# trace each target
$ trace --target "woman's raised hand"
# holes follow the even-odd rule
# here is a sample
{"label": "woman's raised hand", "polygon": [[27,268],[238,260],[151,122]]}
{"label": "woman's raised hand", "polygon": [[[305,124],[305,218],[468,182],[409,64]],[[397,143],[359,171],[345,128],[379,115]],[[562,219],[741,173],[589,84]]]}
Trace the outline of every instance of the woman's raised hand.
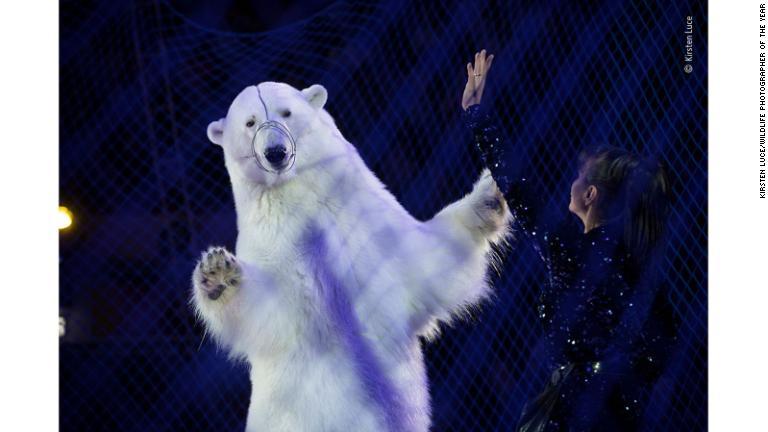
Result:
{"label": "woman's raised hand", "polygon": [[492,54],[486,57],[486,50],[484,49],[475,54],[474,66],[471,62],[467,64],[467,71],[468,79],[462,97],[462,107],[465,111],[470,105],[480,104],[488,72],[490,70],[494,56]]}

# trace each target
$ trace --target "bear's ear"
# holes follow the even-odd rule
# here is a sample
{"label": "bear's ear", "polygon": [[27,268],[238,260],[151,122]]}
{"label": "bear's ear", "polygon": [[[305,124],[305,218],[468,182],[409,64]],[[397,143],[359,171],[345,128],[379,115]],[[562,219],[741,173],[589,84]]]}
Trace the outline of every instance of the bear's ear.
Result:
{"label": "bear's ear", "polygon": [[312,106],[316,109],[320,109],[324,107],[328,96],[327,91],[322,85],[316,84],[302,90],[302,93],[309,103]]}
{"label": "bear's ear", "polygon": [[210,141],[215,144],[221,146],[223,143],[223,135],[225,123],[225,118],[221,119],[210,123],[207,129],[207,135]]}

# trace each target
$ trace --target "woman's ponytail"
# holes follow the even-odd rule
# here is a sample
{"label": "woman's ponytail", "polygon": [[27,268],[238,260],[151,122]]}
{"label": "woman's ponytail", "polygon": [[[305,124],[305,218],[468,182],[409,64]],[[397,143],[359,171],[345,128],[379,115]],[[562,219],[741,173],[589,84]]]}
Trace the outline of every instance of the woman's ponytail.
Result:
{"label": "woman's ponytail", "polygon": [[640,260],[644,261],[661,237],[667,220],[669,186],[665,171],[662,165],[654,160],[638,160],[634,168],[629,172],[625,182],[624,199],[625,203],[624,222],[624,238],[628,247]]}

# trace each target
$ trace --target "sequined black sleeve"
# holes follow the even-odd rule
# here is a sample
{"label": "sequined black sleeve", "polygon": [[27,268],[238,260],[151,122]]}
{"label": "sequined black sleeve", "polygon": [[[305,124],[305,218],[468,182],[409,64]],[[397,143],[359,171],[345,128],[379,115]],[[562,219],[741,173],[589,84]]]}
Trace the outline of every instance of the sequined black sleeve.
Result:
{"label": "sequined black sleeve", "polygon": [[532,188],[528,177],[519,169],[520,163],[514,159],[513,151],[504,138],[497,123],[492,115],[482,111],[480,105],[473,105],[461,114],[466,126],[471,131],[473,150],[478,152],[485,166],[489,168],[493,177],[506,199],[514,218],[516,228],[521,231],[534,241],[534,245],[542,254],[546,248],[547,234],[554,229],[545,218],[540,217],[543,206],[541,200]]}
{"label": "sequined black sleeve", "polygon": [[480,105],[476,104],[469,107],[461,114],[465,124],[471,133],[475,151],[478,151],[484,164],[489,168],[500,190],[506,195],[508,191],[510,181],[508,177],[505,143],[502,135],[498,126],[491,115],[483,112]]}

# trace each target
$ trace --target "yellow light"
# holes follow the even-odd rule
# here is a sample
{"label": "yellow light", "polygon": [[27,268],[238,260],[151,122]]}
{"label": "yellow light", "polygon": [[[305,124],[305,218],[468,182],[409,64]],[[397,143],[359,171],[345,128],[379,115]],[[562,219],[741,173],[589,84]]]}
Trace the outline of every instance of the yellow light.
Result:
{"label": "yellow light", "polygon": [[63,230],[71,226],[73,221],[73,216],[70,210],[64,206],[60,206],[58,212],[57,221],[58,229]]}
{"label": "yellow light", "polygon": [[60,338],[66,335],[66,321],[65,317],[59,316],[59,336]]}

